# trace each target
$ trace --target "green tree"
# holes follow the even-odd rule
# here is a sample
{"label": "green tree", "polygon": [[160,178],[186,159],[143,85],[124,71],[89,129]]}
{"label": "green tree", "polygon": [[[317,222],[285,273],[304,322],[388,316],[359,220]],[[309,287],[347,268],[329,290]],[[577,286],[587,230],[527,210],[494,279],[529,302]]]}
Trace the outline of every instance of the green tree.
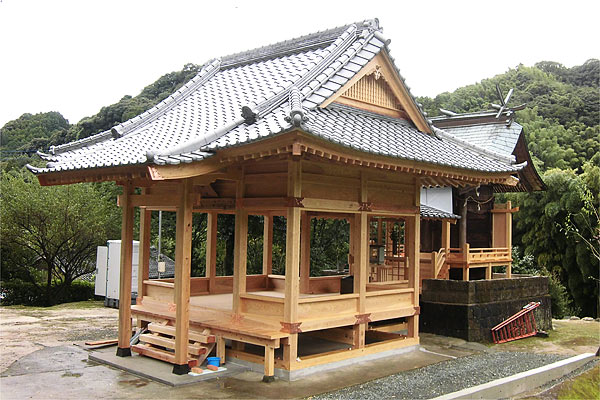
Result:
{"label": "green tree", "polygon": [[66,186],[42,187],[34,176],[28,174],[15,172],[3,173],[0,182],[0,228],[2,259],[2,280],[16,278],[31,282],[39,292],[44,292],[46,305],[52,305],[54,296],[53,289],[62,290],[68,288],[75,279],[94,270],[96,247],[112,237],[119,237],[119,211],[114,202],[114,197],[108,198],[105,191],[99,191],[95,185],[79,184]]}
{"label": "green tree", "polygon": [[[521,243],[524,248],[524,253],[533,255],[539,266],[558,277],[568,289],[575,305],[586,315],[597,315],[597,308],[599,265],[591,248],[587,245],[586,241],[593,241],[593,235],[598,229],[598,221],[593,219],[593,214],[581,212],[588,207],[599,209],[598,196],[593,197],[591,206],[586,205],[586,193],[597,193],[600,188],[597,182],[600,174],[598,167],[586,164],[584,174],[578,175],[570,170],[551,169],[542,176],[548,188],[543,192],[516,194],[509,196],[522,209],[515,216],[515,243]],[[575,222],[586,240],[574,239],[565,228],[565,220]],[[589,226],[589,230],[582,229]]]}

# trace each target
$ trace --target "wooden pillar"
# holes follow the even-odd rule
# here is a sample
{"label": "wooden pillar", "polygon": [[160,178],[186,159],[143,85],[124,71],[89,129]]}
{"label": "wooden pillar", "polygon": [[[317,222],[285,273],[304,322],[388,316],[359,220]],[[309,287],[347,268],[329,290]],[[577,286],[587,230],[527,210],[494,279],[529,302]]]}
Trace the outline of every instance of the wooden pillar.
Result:
{"label": "wooden pillar", "polygon": [[[246,294],[247,264],[247,247],[248,225],[248,214],[246,210],[242,208],[240,202],[236,205],[235,220],[234,247],[234,264],[233,287],[233,307],[232,311],[236,314],[241,313],[241,302],[240,295]],[[236,195],[238,199],[243,198],[244,194],[244,182],[242,178],[237,185]]]}
{"label": "wooden pillar", "polygon": [[120,277],[119,310],[118,346],[116,355],[122,357],[131,356],[130,342],[132,330],[131,321],[131,298],[132,276],[133,238],[134,210],[131,204],[131,198],[134,188],[130,182],[126,182],[123,186],[123,194],[121,198],[122,216],[121,246],[120,263]]}
{"label": "wooden pillar", "polygon": [[366,284],[368,279],[369,259],[369,220],[367,212],[362,212],[355,215],[356,237],[355,248],[356,256],[356,260],[354,272],[354,292],[359,294],[357,308],[357,319],[361,322],[354,325],[354,332],[353,348],[363,348],[365,345],[365,335],[368,322],[362,322],[365,320],[359,316],[365,316],[366,304]]}
{"label": "wooden pillar", "polygon": [[264,348],[265,349],[264,358],[264,371],[263,382],[270,382],[274,381],[274,362],[275,358],[274,353],[274,348],[266,345]]}
{"label": "wooden pillar", "polygon": [[[420,212],[412,217],[407,217],[408,226],[409,236],[410,242],[405,242],[405,249],[409,258],[410,265],[409,274],[409,288],[414,288],[413,297],[413,303],[416,311],[414,315],[408,319],[408,336],[414,338],[418,338],[419,318],[418,312],[419,308],[420,264]],[[417,177],[415,184],[415,194],[414,205],[420,208],[420,190],[421,186],[420,181]]]}
{"label": "wooden pillar", "polygon": [[311,220],[307,213],[303,212],[301,215],[301,241],[300,245],[301,249],[300,268],[300,293],[309,293],[310,285],[310,258],[311,224],[310,226]]}
{"label": "wooden pillar", "polygon": [[216,344],[217,348],[216,350],[216,354],[220,359],[221,364],[225,364],[226,362],[226,355],[225,338],[222,336],[217,336],[216,339]]}
{"label": "wooden pillar", "polygon": [[269,213],[264,215],[263,245],[263,275],[268,275],[272,274],[272,261],[273,233],[273,215]]}
{"label": "wooden pillar", "polygon": [[463,257],[463,280],[469,280],[469,273],[470,265],[469,261],[470,245],[469,243],[465,243],[461,250]]}
{"label": "wooden pillar", "polygon": [[[284,312],[283,330],[290,334],[287,343],[284,347],[284,360],[286,366],[290,366],[296,362],[298,341],[297,334],[299,328],[297,324],[298,314],[299,282],[300,246],[300,228],[301,208],[297,207],[297,202],[292,200],[292,206],[288,207],[287,212],[286,235],[286,258]],[[301,198],[301,168],[300,161],[292,160],[288,162],[288,174],[287,189],[288,197],[293,198]]]}
{"label": "wooden pillar", "polygon": [[209,212],[207,215],[206,250],[206,263],[205,261],[206,269],[205,273],[209,281],[208,291],[211,292],[215,290],[216,264],[217,240],[217,232],[218,214],[215,212]]}
{"label": "wooden pillar", "polygon": [[468,208],[467,204],[466,195],[463,197],[459,197],[460,211],[460,215],[461,217],[459,221],[459,247],[462,248],[467,242],[467,214]]}
{"label": "wooden pillar", "polygon": [[349,218],[349,243],[348,266],[348,274],[353,275],[356,254],[355,245],[355,240],[356,236],[355,229],[355,218]]}
{"label": "wooden pillar", "polygon": [[451,245],[450,242],[450,226],[451,222],[449,220],[445,219],[441,221],[442,227],[442,231],[441,246],[446,250],[446,254],[448,252]]}
{"label": "wooden pillar", "polygon": [[189,310],[191,266],[192,228],[192,208],[191,193],[192,183],[189,179],[183,182],[183,187],[181,191],[179,205],[176,212],[176,237],[175,260],[174,301],[176,306],[175,335],[175,364],[172,372],[179,375],[186,374],[189,372],[188,360],[189,330]]}
{"label": "wooden pillar", "polygon": [[[145,294],[145,288],[143,282],[149,279],[150,242],[151,238],[151,211],[144,208],[140,208],[139,251],[138,275],[137,290],[137,298],[142,299]],[[137,325],[140,329],[142,327],[141,320],[137,320]]]}

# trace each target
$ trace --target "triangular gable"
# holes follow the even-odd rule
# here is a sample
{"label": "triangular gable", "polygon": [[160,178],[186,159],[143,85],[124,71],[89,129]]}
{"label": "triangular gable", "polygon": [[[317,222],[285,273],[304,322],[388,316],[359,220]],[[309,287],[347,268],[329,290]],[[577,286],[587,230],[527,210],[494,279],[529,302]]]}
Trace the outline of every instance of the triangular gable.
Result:
{"label": "triangular gable", "polygon": [[402,80],[386,54],[383,50],[360,70],[343,86],[319,107],[325,107],[333,102],[340,103],[384,115],[406,119],[410,121],[422,132],[432,133],[430,126]]}

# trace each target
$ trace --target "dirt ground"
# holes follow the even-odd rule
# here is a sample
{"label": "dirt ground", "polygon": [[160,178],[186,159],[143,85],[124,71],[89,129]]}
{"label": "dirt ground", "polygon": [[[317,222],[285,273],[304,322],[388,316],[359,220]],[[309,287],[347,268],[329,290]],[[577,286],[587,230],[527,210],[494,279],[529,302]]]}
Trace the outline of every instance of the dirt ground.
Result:
{"label": "dirt ground", "polygon": [[20,307],[16,306],[0,307],[0,372],[4,371],[15,361],[37,350],[47,347],[57,346],[90,340],[97,340],[117,337],[118,315],[118,310],[105,307],[101,301],[78,302],[46,308],[40,307]]}
{"label": "dirt ground", "polygon": [[[259,392],[239,392],[240,379],[220,380],[173,389],[105,366],[89,364],[87,354],[81,346],[84,341],[117,338],[118,310],[105,307],[98,301],[65,304],[49,308],[31,307],[0,307],[0,373],[4,373],[12,365],[21,368],[15,376],[3,377],[3,388],[15,391],[15,398],[79,398],[89,396],[91,385],[113,385],[114,381],[119,384],[112,389],[112,395],[128,398],[180,398],[197,397],[197,390],[206,391],[208,397],[234,398],[247,397],[265,397]],[[600,345],[600,323],[593,321],[554,320],[554,330],[549,332],[549,338],[529,338],[499,345],[483,345],[476,343],[466,343],[462,340],[423,334],[422,340],[428,350],[419,353],[419,357],[438,357],[448,353],[452,357],[459,357],[481,351],[528,351],[561,354],[568,356],[589,352],[595,353]],[[293,398],[290,383],[278,382],[280,391],[274,391],[276,386],[270,386],[270,394],[277,393]],[[80,385],[58,386],[53,394],[48,392],[48,387],[53,387],[51,382],[78,378]],[[542,393],[535,393],[534,398],[555,399],[559,390],[554,388]],[[264,389],[260,382],[262,375],[253,373],[252,378],[258,382],[253,386],[247,383],[241,386]],[[356,372],[357,383],[377,377],[365,377],[364,369]],[[418,359],[413,368],[440,361]],[[300,383],[312,387],[324,384],[307,379]],[[347,376],[341,381],[334,376],[344,386],[350,384]],[[64,390],[75,391],[66,397]],[[326,380],[324,376],[312,380]]]}

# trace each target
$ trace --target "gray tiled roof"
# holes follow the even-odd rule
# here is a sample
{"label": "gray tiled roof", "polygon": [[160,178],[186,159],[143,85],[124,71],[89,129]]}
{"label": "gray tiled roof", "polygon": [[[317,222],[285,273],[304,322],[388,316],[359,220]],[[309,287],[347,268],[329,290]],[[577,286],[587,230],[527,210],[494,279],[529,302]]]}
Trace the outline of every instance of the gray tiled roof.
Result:
{"label": "gray tiled roof", "polygon": [[[197,161],[210,157],[217,150],[258,140],[298,127],[321,137],[361,151],[467,169],[494,172],[519,170],[507,160],[463,145],[452,138],[439,138],[419,131],[406,121],[379,116],[351,108],[332,105],[324,109],[317,107],[346,83],[380,51],[388,51],[376,19],[314,34],[207,62],[197,76],[172,95],[148,111],[107,131],[79,141],[51,148],[51,154],[39,154],[49,162],[45,168],[28,167],[35,173],[39,173],[148,163],[175,164]],[[246,108],[246,117],[242,117],[242,107]]]}
{"label": "gray tiled roof", "polygon": [[422,218],[445,219],[460,219],[461,217],[455,214],[451,213],[429,206],[430,205],[420,204],[420,214]]}
{"label": "gray tiled roof", "polygon": [[513,121],[510,127],[503,123],[493,124],[482,124],[466,126],[448,127],[444,128],[445,131],[457,137],[474,145],[488,150],[504,156],[509,156],[513,153],[523,126]]}
{"label": "gray tiled roof", "polygon": [[334,142],[360,150],[377,154],[386,155],[408,160],[413,160],[473,170],[492,172],[505,171],[517,171],[518,167],[461,146],[454,141],[437,137],[420,132],[406,120],[387,117],[346,106],[333,104],[324,109],[318,108],[310,112],[308,121],[306,125],[310,132]]}

